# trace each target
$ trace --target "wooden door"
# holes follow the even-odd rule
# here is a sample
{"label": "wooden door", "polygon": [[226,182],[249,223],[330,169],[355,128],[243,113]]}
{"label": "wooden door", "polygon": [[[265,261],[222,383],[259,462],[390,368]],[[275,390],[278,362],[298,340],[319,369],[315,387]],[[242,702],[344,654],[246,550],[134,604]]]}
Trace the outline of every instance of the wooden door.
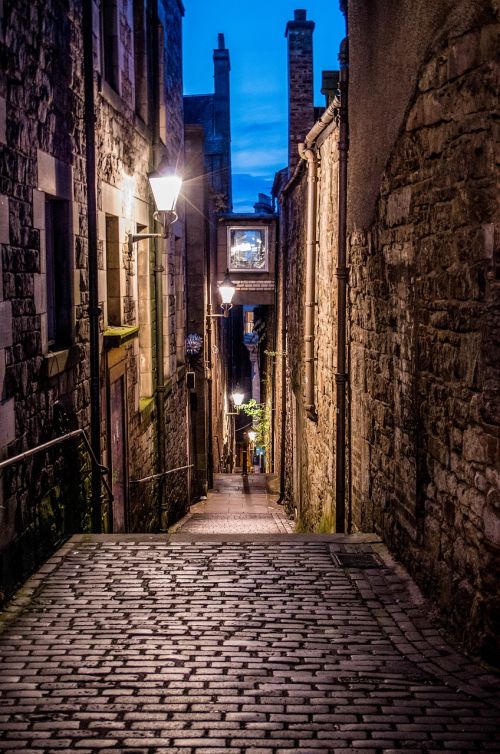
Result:
{"label": "wooden door", "polygon": [[110,416],[109,431],[110,451],[112,478],[112,490],[114,498],[112,512],[112,532],[125,532],[127,528],[127,443],[125,407],[125,373],[110,382],[109,400]]}

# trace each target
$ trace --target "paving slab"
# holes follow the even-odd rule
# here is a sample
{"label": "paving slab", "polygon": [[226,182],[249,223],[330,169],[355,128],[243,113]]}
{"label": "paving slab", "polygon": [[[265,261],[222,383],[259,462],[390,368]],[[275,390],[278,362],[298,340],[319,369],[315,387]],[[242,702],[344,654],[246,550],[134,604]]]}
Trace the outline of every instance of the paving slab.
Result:
{"label": "paving slab", "polygon": [[[125,752],[129,754],[202,753],[277,754],[317,752],[500,752],[500,679],[450,647],[428,616],[428,607],[415,586],[374,535],[312,537],[293,535],[206,534],[201,541],[190,535],[99,535],[74,537],[28,582],[5,615],[0,640],[0,752]],[[369,555],[376,565],[365,567]]]}
{"label": "paving slab", "polygon": [[192,505],[188,515],[170,529],[170,533],[185,535],[228,534],[269,534],[294,533],[294,522],[288,519],[282,506],[277,504],[278,496],[266,493],[266,478],[264,474],[255,473],[250,475],[232,474],[214,474],[214,489],[209,492],[207,498]]}

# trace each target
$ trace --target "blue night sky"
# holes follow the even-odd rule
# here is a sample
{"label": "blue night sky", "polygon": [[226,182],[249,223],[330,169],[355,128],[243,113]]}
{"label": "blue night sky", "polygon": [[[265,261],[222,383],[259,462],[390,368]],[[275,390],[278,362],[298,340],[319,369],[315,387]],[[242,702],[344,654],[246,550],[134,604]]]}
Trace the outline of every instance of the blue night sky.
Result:
{"label": "blue night sky", "polygon": [[184,0],[185,9],[184,28],[184,94],[204,94],[213,92],[213,50],[217,45],[217,33],[223,32],[231,61],[231,103],[233,202],[235,212],[252,211],[258,192],[269,193],[275,172],[287,164],[287,48],[284,34],[287,21],[293,19],[294,8],[306,8],[308,18],[316,22],[313,39],[315,106],[325,106],[325,100],[321,90],[321,70],[338,68],[338,48],[344,33],[344,19],[338,8],[338,0],[270,0],[265,4],[243,0]]}

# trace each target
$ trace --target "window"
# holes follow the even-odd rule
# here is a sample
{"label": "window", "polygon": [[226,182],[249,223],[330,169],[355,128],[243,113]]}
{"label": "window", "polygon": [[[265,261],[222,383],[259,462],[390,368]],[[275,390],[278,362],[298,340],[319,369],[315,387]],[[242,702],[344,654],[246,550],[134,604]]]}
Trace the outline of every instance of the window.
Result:
{"label": "window", "polygon": [[101,0],[101,36],[102,44],[103,74],[106,81],[115,91],[119,92],[118,39],[118,16],[116,0]]}
{"label": "window", "polygon": [[244,335],[252,335],[254,327],[254,309],[244,309]]}
{"label": "window", "polygon": [[148,123],[148,82],[147,67],[148,65],[147,54],[145,8],[144,0],[134,0],[133,5],[134,29],[134,61],[135,83],[135,111],[144,122]]}
{"label": "window", "polygon": [[165,34],[163,26],[159,23],[157,33],[158,57],[158,89],[157,93],[159,110],[159,133],[161,141],[165,144],[167,143],[167,118],[165,97],[166,91],[165,68]]}
{"label": "window", "polygon": [[108,325],[122,325],[121,306],[121,279],[122,275],[120,254],[119,231],[119,220],[117,216],[106,215],[105,221],[106,239],[106,273],[107,309],[107,319]]}
{"label": "window", "polygon": [[47,196],[45,200],[46,247],[47,326],[49,350],[58,350],[66,347],[70,344],[72,323],[71,310],[72,303],[71,288],[71,255],[69,213],[69,201]]}
{"label": "window", "polygon": [[247,272],[264,272],[268,270],[268,249],[267,228],[243,227],[228,227],[228,267],[230,271]]}

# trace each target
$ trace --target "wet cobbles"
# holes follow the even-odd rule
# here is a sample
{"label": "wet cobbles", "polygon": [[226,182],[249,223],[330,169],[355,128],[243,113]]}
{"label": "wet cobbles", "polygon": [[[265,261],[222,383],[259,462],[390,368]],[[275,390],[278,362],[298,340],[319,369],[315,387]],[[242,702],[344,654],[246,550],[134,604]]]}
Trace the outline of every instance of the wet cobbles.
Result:
{"label": "wet cobbles", "polygon": [[162,537],[75,537],[39,577],[29,603],[6,621],[1,639],[0,750],[15,752],[101,752],[209,754],[271,754],[339,752],[454,752],[499,751],[499,681],[451,649],[425,616],[425,604],[416,602],[409,583],[383,556],[379,568],[365,570],[340,567],[333,556],[336,538],[310,539],[285,535],[258,541],[168,541]]}

